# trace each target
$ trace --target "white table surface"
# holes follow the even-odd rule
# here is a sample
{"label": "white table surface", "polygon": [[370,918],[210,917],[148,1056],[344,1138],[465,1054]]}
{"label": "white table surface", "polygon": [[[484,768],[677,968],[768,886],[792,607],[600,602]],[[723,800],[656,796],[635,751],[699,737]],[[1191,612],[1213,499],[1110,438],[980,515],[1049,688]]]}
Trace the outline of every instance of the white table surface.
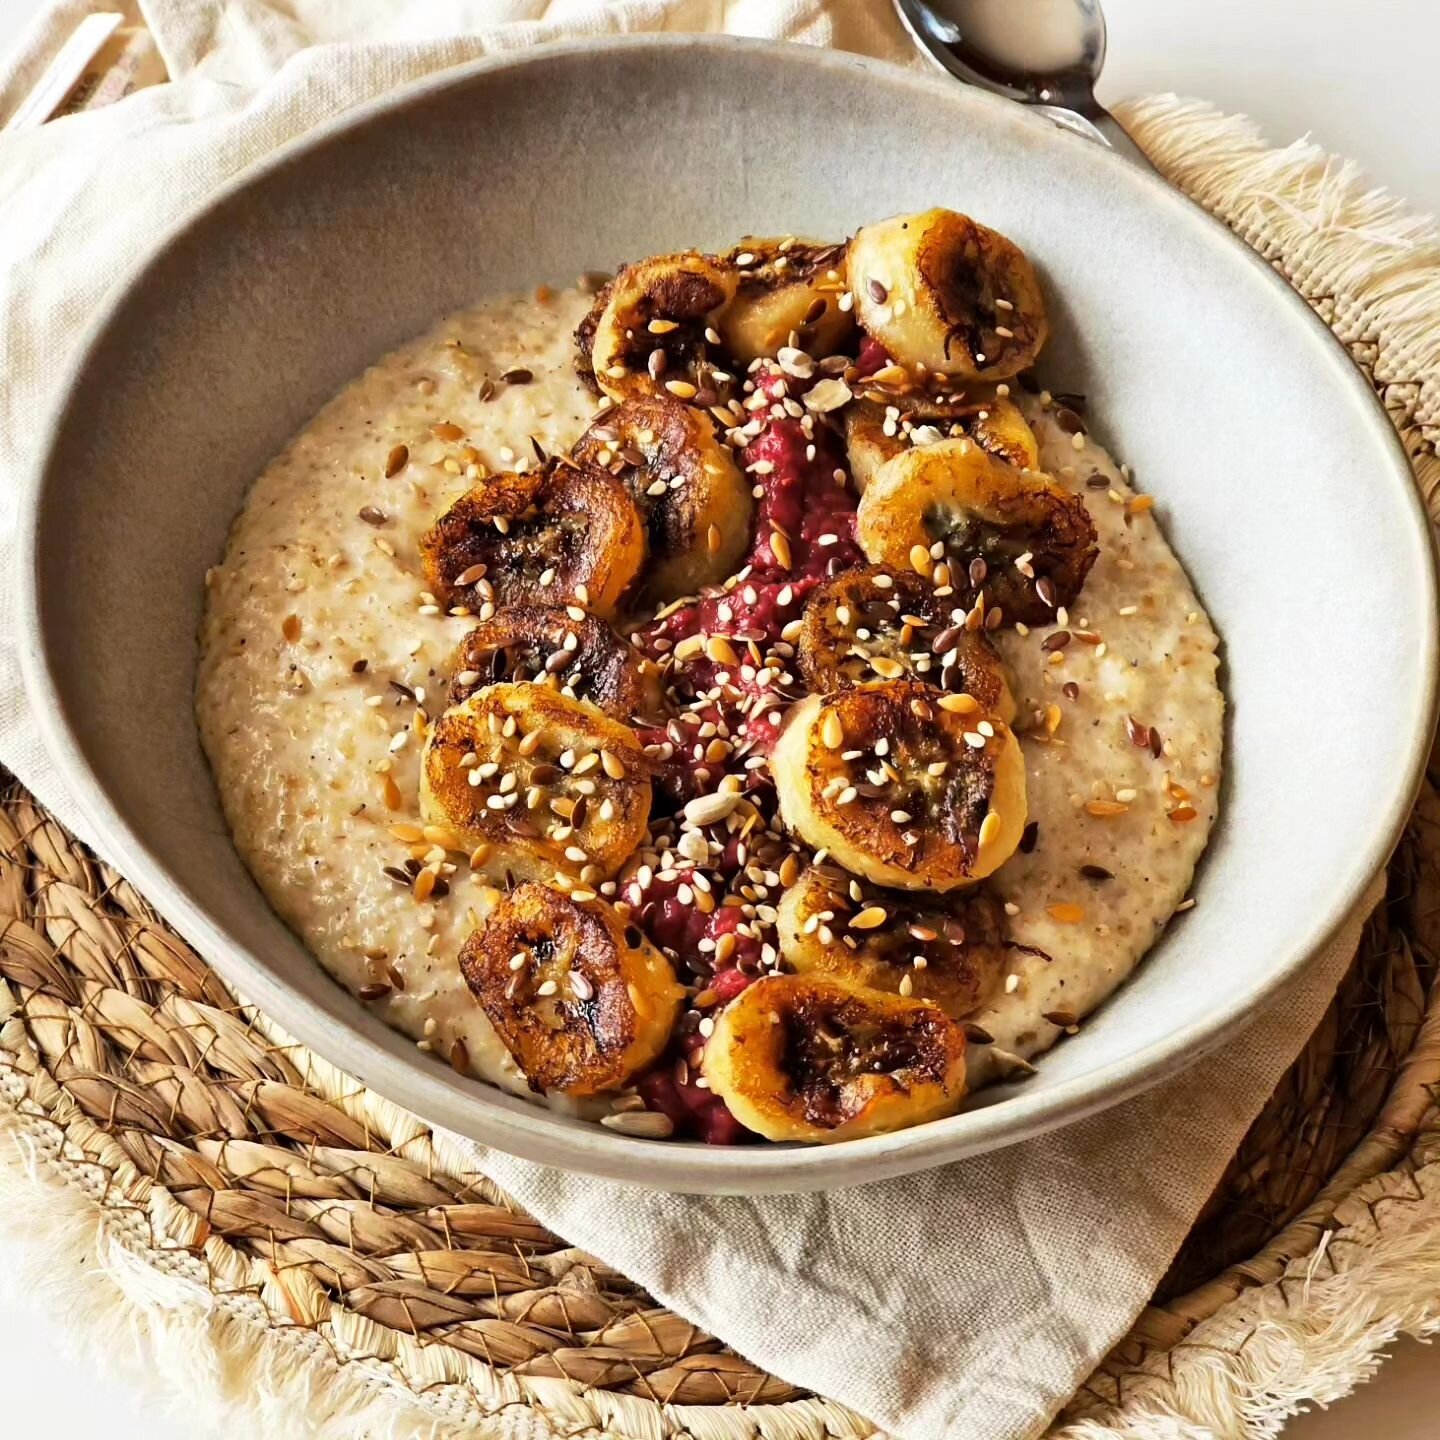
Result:
{"label": "white table surface", "polygon": [[[1181,0],[1104,0],[1111,29],[1104,98],[1166,90],[1205,97],[1227,109],[1252,114],[1276,142],[1309,132],[1325,146],[1361,161],[1372,176],[1432,214],[1440,214],[1440,87],[1435,78],[1435,56],[1440,50],[1440,0]],[[64,1355],[63,1318],[47,1314],[39,1295],[34,1302],[0,1312],[0,1431],[19,1436],[45,1433],[60,1440],[91,1434],[118,1440],[197,1440],[195,1429],[180,1416],[150,1413],[116,1380],[83,1372]],[[1376,1381],[1331,1408],[1298,1418],[1286,1430],[1286,1440],[1349,1440],[1368,1434],[1391,1440],[1433,1440],[1440,1403],[1440,1351],[1403,1341]],[[0,47],[6,46],[42,0],[0,0]]]}

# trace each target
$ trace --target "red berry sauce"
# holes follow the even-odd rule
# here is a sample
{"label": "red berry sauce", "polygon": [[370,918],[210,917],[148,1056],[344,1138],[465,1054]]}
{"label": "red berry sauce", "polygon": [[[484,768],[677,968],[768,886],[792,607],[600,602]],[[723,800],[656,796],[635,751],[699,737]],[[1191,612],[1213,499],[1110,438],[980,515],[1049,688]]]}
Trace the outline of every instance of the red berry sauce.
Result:
{"label": "red berry sauce", "polygon": [[[767,755],[789,702],[803,692],[781,632],[803,613],[805,598],[819,581],[864,561],[854,536],[856,503],[838,436],[796,403],[811,384],[767,363],[753,373],[754,391],[770,401],[738,459],[757,490],[755,540],[737,583],[691,601],[639,630],[635,642],[651,659],[670,659],[670,682],[684,710],[665,725],[638,732],[653,762],[657,813],[680,811],[690,799],[716,791],[723,773],[741,777],[743,792],[769,817],[774,809],[773,786],[766,767],[745,763]],[[710,891],[699,891],[693,871],[683,865],[626,881],[619,894],[649,938],[674,959],[683,976],[713,993],[709,1014],[738,995],[775,956],[766,956],[740,901],[746,850],[732,835],[723,853],[704,867]],[[668,1115],[680,1136],[723,1145],[753,1138],[710,1090],[697,1085],[705,1041],[699,1032],[702,1011],[683,1011],[668,1053],[635,1082],[648,1107]],[[867,358],[872,371],[888,362],[881,349]]]}

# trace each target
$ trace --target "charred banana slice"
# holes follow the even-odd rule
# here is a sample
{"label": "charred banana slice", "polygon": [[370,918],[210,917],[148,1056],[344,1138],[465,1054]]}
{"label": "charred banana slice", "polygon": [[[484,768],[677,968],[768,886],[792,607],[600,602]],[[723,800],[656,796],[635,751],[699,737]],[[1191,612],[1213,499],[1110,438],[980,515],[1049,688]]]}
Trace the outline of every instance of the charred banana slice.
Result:
{"label": "charred banana slice", "polygon": [[736,569],[749,544],[753,502],[750,487],[706,414],[662,395],[631,398],[603,414],[581,438],[571,453],[580,464],[605,470],[624,485],[642,517],[650,550],[644,583],[648,597],[664,601],[695,593],[704,585],[718,583]]}
{"label": "charred banana slice", "polygon": [[623,267],[599,298],[598,315],[576,332],[583,353],[588,338],[590,366],[597,386],[615,401],[667,391],[678,398],[710,406],[718,397],[717,386],[731,379],[722,369],[718,382],[710,338],[717,317],[735,294],[737,279],[732,268],[696,251],[654,257]]}
{"label": "charred banana slice", "polygon": [[898,567],[919,562],[937,543],[943,548],[943,565],[958,600],[970,609],[983,599],[986,613],[999,609],[1006,623],[1046,624],[1058,607],[1073,605],[1098,554],[1097,534],[1083,500],[1039,473],[1022,471],[988,455],[967,439],[956,439],[909,450],[888,461],[872,478],[858,506],[856,537],[869,560]]}
{"label": "charred banana slice", "polygon": [[859,323],[902,365],[969,379],[1004,379],[1032,365],[1047,336],[1048,328],[1039,282],[1026,255],[1006,237],[955,211],[934,209],[922,213],[899,216],[861,228],[849,244],[848,275]]}
{"label": "charred banana slice", "polygon": [[899,680],[865,685],[829,696],[810,695],[791,709],[770,757],[782,820],[815,849],[825,849],[837,864],[877,884],[908,890],[950,891],[984,879],[1015,852],[1024,830],[1027,810],[1024,762],[1018,741],[1003,720],[986,714],[969,695],[944,695],[916,681]]}
{"label": "charred banana slice", "polygon": [[962,893],[943,903],[866,887],[829,865],[809,867],[783,894],[778,909],[777,929],[782,957],[797,972],[823,974],[854,985],[933,1001],[953,1018],[963,1018],[985,1003],[1006,971],[1005,915],[999,898],[983,890]]}
{"label": "charred banana slice", "polygon": [[494,682],[534,680],[554,686],[567,697],[591,703],[612,717],[626,722],[659,717],[664,713],[663,679],[660,669],[620,638],[610,626],[579,607],[541,606],[510,606],[472,628],[462,640],[452,664],[449,698],[453,706]]}
{"label": "charred banana slice", "polygon": [[938,1006],[874,990],[855,988],[818,975],[779,975],[756,980],[721,1012],[704,1050],[703,1068],[710,1087],[743,1125],[771,1140],[828,1143],[894,1131],[954,1112],[965,1092],[964,1033]]}
{"label": "charred banana slice", "polygon": [[983,450],[1022,469],[1035,469],[1040,461],[1037,438],[1017,405],[1010,398],[992,393],[978,396],[969,391],[955,400],[899,395],[861,400],[846,407],[843,419],[847,457],[857,490],[862,493],[880,466],[912,447],[966,434]]}
{"label": "charred banana slice", "polygon": [[965,432],[986,452],[1020,469],[1036,469],[1039,464],[1039,446],[1035,435],[1019,406],[1007,397],[994,395],[976,402],[974,417],[961,421]]}
{"label": "charred banana slice", "polygon": [[814,358],[822,358],[844,350],[854,331],[854,315],[838,303],[846,290],[844,245],[811,243],[788,239],[748,237],[724,258],[739,276],[735,297],[715,321],[727,353],[743,367],[758,359],[775,357],[782,347],[794,344]]}
{"label": "charred banana slice", "polygon": [[618,1089],[657,1058],[667,1044],[683,991],[667,959],[607,903],[598,899],[581,901],[542,884],[524,883],[502,898],[467,939],[458,956],[464,980],[535,1091],[557,1091],[580,1097]]}
{"label": "charred banana slice", "polygon": [[648,762],[633,730],[588,704],[534,683],[499,684],[481,690],[444,712],[432,727],[421,755],[420,812],[427,823],[450,829],[468,847],[492,847],[491,866],[521,877],[550,880],[559,872],[591,882],[611,877],[645,837],[652,798]]}
{"label": "charred banana slice", "polygon": [[815,588],[808,599],[797,644],[797,659],[810,690],[826,694],[881,679],[919,677],[946,690],[969,693],[983,710],[1010,724],[1014,717],[1015,704],[1001,659],[984,634],[953,623],[930,583],[913,570],[894,572],[880,565],[849,570]]}
{"label": "charred banana slice", "polygon": [[610,475],[553,458],[533,471],[491,475],[454,501],[422,538],[420,548],[427,585],[442,606],[480,609],[487,599],[501,605],[537,603],[581,597],[594,613],[609,619],[644,562],[645,538],[639,515],[624,487]]}

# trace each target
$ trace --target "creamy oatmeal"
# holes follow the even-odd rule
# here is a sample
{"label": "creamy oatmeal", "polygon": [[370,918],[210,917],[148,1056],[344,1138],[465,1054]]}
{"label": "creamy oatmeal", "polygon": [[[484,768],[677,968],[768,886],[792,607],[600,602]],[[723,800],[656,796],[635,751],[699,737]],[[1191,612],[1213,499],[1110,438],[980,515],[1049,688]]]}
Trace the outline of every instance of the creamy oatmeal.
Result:
{"label": "creamy oatmeal", "polygon": [[[197,692],[199,726],[236,844],[270,901],[334,977],[439,1059],[526,1096],[542,1074],[546,1097],[634,1133],[737,1140],[743,1124],[772,1138],[824,1139],[916,1122],[956,1107],[962,1084],[1018,1075],[1123,981],[1185,899],[1216,812],[1223,720],[1214,633],[1162,533],[1153,503],[1087,434],[1081,402],[986,378],[910,406],[900,357],[928,340],[889,249],[865,230],[844,250],[785,245],[690,261],[637,291],[670,305],[613,326],[627,276],[602,295],[547,290],[462,311],[377,363],[324,408],[258,478],[209,583]],[[989,482],[1022,485],[1070,535],[1065,563],[1009,543],[1003,525],[949,526],[951,500],[915,514],[927,544],[884,551],[881,496],[897,451],[947,457]],[[983,252],[1006,290],[962,343],[977,375],[1009,347],[1043,343],[1043,316],[1011,254]],[[801,638],[809,602],[870,561],[881,617],[904,629],[884,642],[839,606],[845,643],[831,654]],[[771,776],[800,752],[798,726],[813,722],[814,753],[848,770],[804,802],[793,764],[777,795]],[[772,1113],[746,1066],[777,1040],[800,1101]],[[852,713],[904,700],[905,724],[844,738]],[[612,395],[601,403],[576,369],[576,326],[585,358]],[[636,1005],[611,1034],[607,979]],[[526,688],[547,681],[556,698],[542,727]],[[973,803],[976,825],[940,811]]]}
{"label": "creamy oatmeal", "polygon": [[[381,361],[338,395],[265,470],[237,520],[222,563],[210,573],[197,696],[201,734],[237,845],[267,897],[335,979],[373,1002],[385,1019],[443,1057],[458,1056],[471,1072],[525,1094],[529,1089],[462,981],[455,957],[489,897],[483,875],[457,870],[423,904],[415,901],[407,846],[391,832],[398,822],[418,823],[419,745],[416,714],[442,709],[452,653],[473,621],[443,615],[425,596],[417,548],[436,511],[469,487],[468,464],[501,471],[533,461],[533,442],[554,451],[573,443],[595,408],[571,364],[571,333],[590,302],[576,291],[542,302],[529,297],[485,305],[452,317]],[[444,435],[461,426],[476,460]]]}
{"label": "creamy oatmeal", "polygon": [[1087,437],[1080,449],[1058,418],[1065,408],[1036,401],[1024,405],[1040,445],[1041,468],[1083,495],[1099,536],[1100,553],[1072,612],[1026,636],[1004,630],[996,643],[1011,672],[1020,711],[1040,719],[1029,737],[1022,736],[1031,827],[1017,853],[995,877],[994,888],[1015,911],[1009,926],[1016,949],[1001,993],[971,1017],[1005,1049],[1028,1058],[1053,1043],[1059,1032],[1088,1013],[1128,975],[1182,903],[1216,815],[1225,705],[1217,681],[1217,637],[1163,534],[1147,494],[1137,492],[1105,450]]}

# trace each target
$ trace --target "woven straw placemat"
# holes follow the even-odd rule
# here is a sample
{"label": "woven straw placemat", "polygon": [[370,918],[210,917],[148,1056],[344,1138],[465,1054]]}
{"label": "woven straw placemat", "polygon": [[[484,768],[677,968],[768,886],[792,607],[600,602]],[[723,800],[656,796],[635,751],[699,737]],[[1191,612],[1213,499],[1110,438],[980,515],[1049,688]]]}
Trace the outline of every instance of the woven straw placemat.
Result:
{"label": "woven straw placemat", "polygon": [[[122,877],[97,860],[17,786],[0,795],[0,1152],[0,1202],[13,1238],[3,1266],[64,1298],[79,1340],[184,1402],[197,1421],[222,1416],[240,1433],[525,1436],[811,1440],[872,1434],[863,1418],[762,1373],[603,1265],[541,1229],[424,1125],[294,1043],[237,999]],[[1249,1133],[1150,1306],[1057,1423],[1075,1437],[1266,1433],[1297,1404],[1346,1392],[1396,1332],[1440,1329],[1440,818],[1440,793],[1428,782],[1390,871],[1389,899],[1368,925],[1356,960],[1324,1022]],[[1409,449],[1427,499],[1439,483],[1440,248],[1431,227],[1362,188],[1350,170],[1306,147],[1270,152],[1245,126],[1202,107],[1155,100],[1126,118],[1162,168],[1284,270],[1371,374]]]}

